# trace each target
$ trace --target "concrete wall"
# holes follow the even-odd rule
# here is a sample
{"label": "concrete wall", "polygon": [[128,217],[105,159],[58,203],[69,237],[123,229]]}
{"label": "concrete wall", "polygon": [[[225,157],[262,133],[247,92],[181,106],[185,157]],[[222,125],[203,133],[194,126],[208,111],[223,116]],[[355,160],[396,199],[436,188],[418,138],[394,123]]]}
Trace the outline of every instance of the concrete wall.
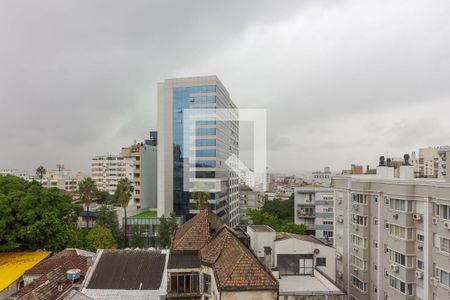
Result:
{"label": "concrete wall", "polygon": [[321,271],[334,280],[336,279],[336,263],[335,259],[336,251],[334,248],[327,246],[315,243],[300,240],[296,238],[292,238],[280,240],[275,242],[275,265],[277,265],[277,255],[282,254],[313,254],[316,248],[320,250],[319,254],[314,257],[326,257],[326,266],[322,267],[316,267]]}
{"label": "concrete wall", "polygon": [[146,209],[156,209],[157,207],[157,146],[143,145],[141,148],[141,194],[140,196],[141,208]]}

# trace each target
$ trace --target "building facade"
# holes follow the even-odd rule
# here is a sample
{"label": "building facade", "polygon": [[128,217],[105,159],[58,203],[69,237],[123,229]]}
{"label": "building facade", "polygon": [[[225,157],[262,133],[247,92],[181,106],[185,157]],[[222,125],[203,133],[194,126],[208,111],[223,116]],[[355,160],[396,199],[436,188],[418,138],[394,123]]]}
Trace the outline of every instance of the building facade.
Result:
{"label": "building facade", "polygon": [[450,177],[446,180],[414,178],[414,167],[410,165],[405,154],[405,162],[400,168],[399,178],[394,177],[394,168],[387,166],[382,157],[376,175],[337,176],[333,178],[336,195],[336,214],[335,243],[337,254],[337,282],[347,291],[351,299],[448,299],[450,288]]}
{"label": "building facade", "polygon": [[121,155],[116,155],[108,154],[94,157],[91,161],[91,176],[96,184],[97,188],[101,191],[108,191],[111,195],[115,193],[118,182],[120,179],[126,177],[132,182],[134,178],[134,161],[130,158],[126,158]]}
{"label": "building facade", "polygon": [[[191,197],[192,191],[205,191],[209,193],[209,208],[219,215],[225,222],[233,226],[239,224],[239,173],[229,166],[229,158],[238,156],[239,140],[239,127],[236,108],[224,86],[216,76],[169,79],[158,84],[158,215],[169,215],[172,211],[186,220],[198,213],[195,200]],[[224,121],[215,113],[221,109],[226,109],[233,121]],[[191,124],[192,118],[196,121]]]}
{"label": "building facade", "polygon": [[334,235],[334,189],[330,188],[312,187],[301,187],[295,189],[295,207],[294,205],[295,213],[295,224],[305,224],[308,233],[313,235],[326,244],[332,244]]}
{"label": "building facade", "polygon": [[323,186],[329,187],[331,184],[332,172],[331,174],[330,167],[325,167],[323,171],[320,171],[312,172],[312,181]]}
{"label": "building facade", "polygon": [[438,147],[419,148],[418,153],[412,151],[411,162],[414,167],[414,172],[416,177],[423,178],[437,178],[442,179],[445,175],[445,153],[450,150],[450,146],[440,146]]}

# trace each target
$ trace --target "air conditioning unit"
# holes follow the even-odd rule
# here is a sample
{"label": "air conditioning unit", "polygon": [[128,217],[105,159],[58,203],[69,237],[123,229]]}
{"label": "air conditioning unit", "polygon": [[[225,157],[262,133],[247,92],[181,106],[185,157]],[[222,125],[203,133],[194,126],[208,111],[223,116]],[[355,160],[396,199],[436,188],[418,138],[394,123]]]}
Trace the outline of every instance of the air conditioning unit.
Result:
{"label": "air conditioning unit", "polygon": [[415,213],[414,215],[413,213],[413,219],[417,221],[423,220],[422,219],[422,218],[421,214],[419,214]]}
{"label": "air conditioning unit", "polygon": [[343,273],[339,271],[337,273],[337,277],[340,279],[344,278],[343,277]]}
{"label": "air conditioning unit", "polygon": [[337,253],[336,256],[337,260],[342,260],[342,255],[339,253]]}
{"label": "air conditioning unit", "polygon": [[393,217],[396,219],[398,219],[399,215],[398,214],[394,214]]}
{"label": "air conditioning unit", "polygon": [[450,230],[450,222],[446,221],[445,223],[444,221],[444,227]]}
{"label": "air conditioning unit", "polygon": [[339,223],[343,223],[343,221],[344,221],[342,217],[338,217],[338,221]]}
{"label": "air conditioning unit", "polygon": [[359,249],[355,247],[354,246],[353,251],[357,253],[359,250]]}
{"label": "air conditioning unit", "polygon": [[432,223],[436,225],[437,223],[437,218],[433,217],[432,219]]}
{"label": "air conditioning unit", "polygon": [[342,200],[338,200],[338,203],[339,205],[342,204]]}
{"label": "air conditioning unit", "polygon": [[354,203],[353,208],[356,212],[357,211],[359,210],[359,205],[355,204]]}
{"label": "air conditioning unit", "polygon": [[390,270],[394,272],[398,272],[399,270],[399,266],[394,264],[391,264],[390,266]]}
{"label": "air conditioning unit", "polygon": [[423,245],[418,245],[418,249],[421,250],[423,250]]}
{"label": "air conditioning unit", "polygon": [[416,278],[421,279],[422,279],[424,275],[422,271],[416,271],[415,274]]}
{"label": "air conditioning unit", "polygon": [[430,280],[431,285],[436,286],[437,286],[439,281],[438,280],[438,279],[434,277],[433,276]]}

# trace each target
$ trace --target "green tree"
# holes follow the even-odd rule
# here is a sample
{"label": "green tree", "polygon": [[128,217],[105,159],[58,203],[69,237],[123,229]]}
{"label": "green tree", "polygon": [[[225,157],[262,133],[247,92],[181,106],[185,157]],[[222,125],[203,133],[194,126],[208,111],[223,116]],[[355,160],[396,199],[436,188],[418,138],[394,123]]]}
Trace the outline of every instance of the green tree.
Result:
{"label": "green tree", "polygon": [[170,248],[172,240],[178,227],[178,224],[176,216],[172,211],[172,213],[168,219],[164,215],[160,218],[160,222],[158,230],[158,243],[160,248],[166,249]]}
{"label": "green tree", "polygon": [[76,243],[78,239],[75,227],[76,222],[80,210],[79,206],[73,204],[71,198],[63,195],[55,188],[43,188],[42,185],[36,182],[27,182],[20,178],[12,176],[0,176],[0,251],[25,250],[31,250],[44,249],[54,251],[58,251]]}
{"label": "green tree", "polygon": [[42,183],[43,177],[44,177],[46,173],[46,169],[41,165],[36,169],[36,175],[40,180],[41,185]]}
{"label": "green tree", "polygon": [[110,230],[107,228],[103,226],[96,226],[91,230],[90,230],[86,237],[87,243],[87,248],[90,250],[95,251],[98,249],[116,249],[117,245],[115,240]]}
{"label": "green tree", "polygon": [[95,195],[95,198],[98,204],[113,204],[113,199],[112,195],[111,195],[106,191],[100,191],[98,189]]}
{"label": "green tree", "polygon": [[197,192],[193,192],[193,198],[194,198],[196,202],[196,206],[198,210],[203,210],[207,208],[208,206],[209,194],[208,192],[200,191],[195,191]]}
{"label": "green tree", "polygon": [[89,230],[89,221],[90,215],[89,217],[90,206],[93,200],[95,195],[97,192],[97,188],[95,182],[89,177],[87,177],[82,180],[79,184],[79,188],[78,189],[80,198],[85,205],[87,210],[87,227]]}
{"label": "green tree", "polygon": [[125,248],[128,247],[127,226],[127,217],[126,210],[128,206],[130,199],[132,196],[134,189],[134,188],[131,181],[127,178],[121,178],[118,183],[117,186],[115,194],[118,202],[119,202],[121,206],[124,210],[124,238]]}
{"label": "green tree", "polygon": [[144,233],[140,225],[133,225],[132,224],[131,229],[130,246],[134,248],[144,248],[146,239],[144,235]]}
{"label": "green tree", "polygon": [[115,240],[119,242],[120,234],[120,232],[118,218],[116,211],[114,208],[103,204],[96,212],[96,225],[104,226],[105,227],[109,229],[113,235],[115,239]]}

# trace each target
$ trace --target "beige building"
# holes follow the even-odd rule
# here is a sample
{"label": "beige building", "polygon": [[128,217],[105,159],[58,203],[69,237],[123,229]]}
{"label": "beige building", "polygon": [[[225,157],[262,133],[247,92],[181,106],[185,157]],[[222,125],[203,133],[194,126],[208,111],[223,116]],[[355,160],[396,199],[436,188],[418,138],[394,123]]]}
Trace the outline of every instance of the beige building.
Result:
{"label": "beige building", "polygon": [[394,177],[394,168],[386,165],[383,158],[378,166],[376,175],[342,175],[332,178],[335,191],[335,234],[337,283],[344,289],[348,291],[349,299],[449,299],[450,289],[450,176],[445,179],[414,179],[414,168],[406,161],[400,168],[399,178]]}
{"label": "beige building", "polygon": [[412,152],[411,162],[414,167],[414,172],[416,177],[433,178],[443,178],[445,175],[445,167],[444,163],[443,156],[446,152],[450,150],[450,146],[440,146],[438,147],[433,147],[423,148],[419,149],[418,153]]}
{"label": "beige building", "polygon": [[133,162],[133,168],[131,177],[134,184],[134,190],[133,197],[134,201],[139,208],[141,201],[141,148],[144,145],[140,143],[136,143],[128,147],[122,148],[121,152],[121,156],[128,161]]}

